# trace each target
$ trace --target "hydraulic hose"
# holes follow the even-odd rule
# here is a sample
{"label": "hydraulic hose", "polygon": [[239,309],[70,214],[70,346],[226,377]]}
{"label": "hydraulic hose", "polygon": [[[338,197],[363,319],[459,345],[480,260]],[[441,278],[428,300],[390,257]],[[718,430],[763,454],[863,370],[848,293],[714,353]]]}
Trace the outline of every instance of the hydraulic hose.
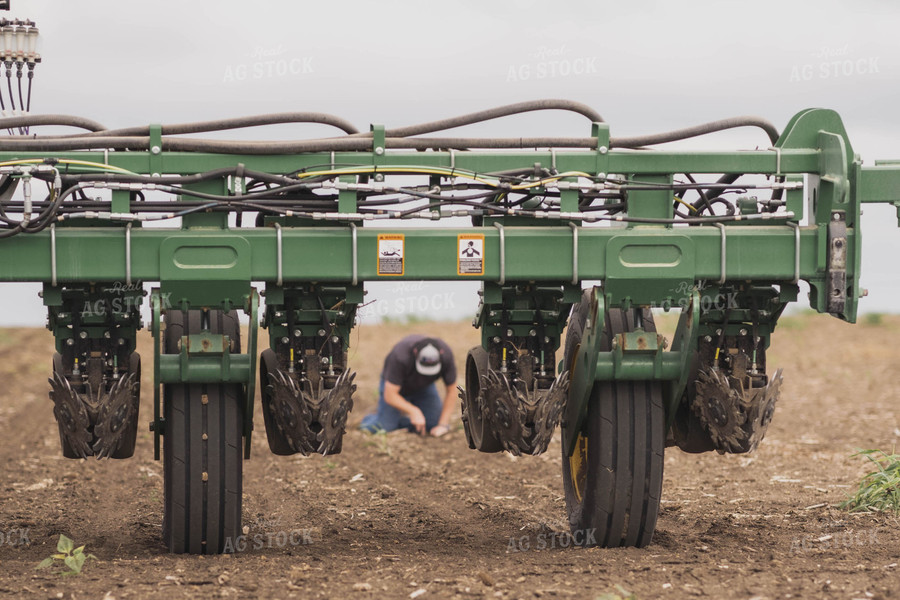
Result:
{"label": "hydraulic hose", "polygon": [[610,143],[611,147],[626,148],[636,148],[682,140],[724,130],[747,126],[756,127],[764,130],[773,144],[779,139],[779,133],[773,124],[767,120],[753,116],[739,116],[663,133],[640,136],[616,138],[611,138]]}
{"label": "hydraulic hose", "polygon": [[62,179],[67,183],[73,183],[86,181],[93,182],[120,182],[184,185],[223,178],[230,175],[234,176],[238,175],[259,181],[282,185],[296,183],[296,178],[247,169],[240,170],[235,167],[225,167],[191,175],[170,175],[158,177],[154,177],[147,175],[118,173],[62,174]]}
{"label": "hydraulic hose", "polygon": [[[604,122],[602,116],[590,107],[582,103],[563,99],[546,99],[516,103],[436,121],[421,124],[386,130],[385,135],[389,137],[407,137],[445,130],[522,113],[546,110],[561,110],[573,112],[584,116],[593,122]],[[360,137],[371,137],[371,132],[360,134]]]}
{"label": "hydraulic hose", "polygon": [[[245,141],[163,137],[161,150],[261,155],[335,151],[366,151],[372,149],[371,133],[359,134],[347,121],[322,113],[284,113],[186,124],[162,126],[162,133],[166,136],[288,122],[313,122],[333,125],[351,134],[346,137],[285,141]],[[602,121],[600,115],[581,103],[558,100],[546,100],[515,104],[443,120],[386,131],[386,147],[398,149],[499,149],[552,148],[597,148],[597,138],[536,137],[530,138],[408,137],[416,135],[479,122],[504,116],[537,110],[560,109],[576,112],[596,121]],[[147,150],[150,145],[148,126],[113,130],[100,130],[90,134],[56,137],[0,137],[0,150],[39,151],[47,152],[92,149]],[[735,117],[670,132],[634,137],[610,138],[610,147],[635,148],[681,140],[733,128],[751,126],[763,129],[773,143],[780,137],[777,130],[769,121],[756,117]],[[38,124],[62,124],[97,129],[100,125],[91,121],[57,115],[0,118],[0,129]]]}
{"label": "hydraulic hose", "polygon": [[[312,123],[329,125],[342,130],[348,134],[356,134],[359,130],[347,120],[330,114],[317,112],[287,112],[206,121],[167,125],[161,125],[162,135],[176,135],[228,130],[279,124],[298,123]],[[149,136],[149,126],[134,127],[109,130],[96,133],[99,136]]]}
{"label": "hydraulic hose", "polygon": [[16,127],[23,127],[49,125],[54,125],[71,127],[84,129],[93,132],[103,131],[107,128],[99,123],[90,119],[75,116],[52,114],[44,115],[28,115],[0,118],[0,129],[10,129]]}
{"label": "hydraulic hose", "polygon": [[[259,155],[336,151],[364,151],[373,149],[371,139],[350,136],[342,138],[326,138],[283,142],[198,139],[169,137],[162,139],[162,150]],[[504,149],[547,147],[590,148],[596,144],[596,138],[386,138],[387,148],[424,150],[431,149],[467,148]],[[0,150],[50,152],[72,150],[110,149],[121,150],[148,150],[150,145],[150,137],[126,136],[105,137],[101,136],[80,136],[69,138],[22,138],[18,137],[0,138]]]}

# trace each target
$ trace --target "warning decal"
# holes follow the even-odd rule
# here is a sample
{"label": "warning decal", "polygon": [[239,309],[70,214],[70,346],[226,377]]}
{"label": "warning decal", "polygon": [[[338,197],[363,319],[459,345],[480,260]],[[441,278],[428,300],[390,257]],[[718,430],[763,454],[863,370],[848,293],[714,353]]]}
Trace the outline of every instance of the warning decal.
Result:
{"label": "warning decal", "polygon": [[460,234],[458,237],[457,251],[458,269],[458,275],[484,275],[484,234]]}
{"label": "warning decal", "polygon": [[378,262],[377,275],[404,275],[404,234],[379,234],[377,240]]}

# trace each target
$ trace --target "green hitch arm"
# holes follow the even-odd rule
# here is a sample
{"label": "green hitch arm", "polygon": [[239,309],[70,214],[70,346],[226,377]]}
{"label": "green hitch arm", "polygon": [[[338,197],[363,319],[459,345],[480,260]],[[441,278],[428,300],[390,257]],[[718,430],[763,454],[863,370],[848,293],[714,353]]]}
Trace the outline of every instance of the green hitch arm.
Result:
{"label": "green hitch arm", "polygon": [[900,160],[877,160],[874,167],[863,167],[859,169],[858,185],[857,192],[861,203],[880,203],[893,205],[897,211],[898,227],[900,227]]}

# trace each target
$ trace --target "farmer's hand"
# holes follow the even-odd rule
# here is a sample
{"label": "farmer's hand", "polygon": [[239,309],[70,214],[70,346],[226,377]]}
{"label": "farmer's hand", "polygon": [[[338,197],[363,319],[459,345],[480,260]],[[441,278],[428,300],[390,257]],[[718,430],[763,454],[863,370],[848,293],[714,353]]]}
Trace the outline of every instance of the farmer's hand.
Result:
{"label": "farmer's hand", "polygon": [[450,426],[446,424],[438,424],[430,430],[430,434],[435,437],[440,437],[450,432]]}
{"label": "farmer's hand", "polygon": [[426,431],[426,420],[424,415],[418,407],[413,406],[408,415],[412,426],[419,435],[424,435]]}

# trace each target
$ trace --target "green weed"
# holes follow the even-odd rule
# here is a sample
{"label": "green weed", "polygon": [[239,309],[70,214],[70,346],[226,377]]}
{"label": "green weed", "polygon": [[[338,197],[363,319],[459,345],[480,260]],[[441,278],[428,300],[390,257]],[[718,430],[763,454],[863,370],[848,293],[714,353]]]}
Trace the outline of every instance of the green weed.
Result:
{"label": "green weed", "polygon": [[51,555],[39,563],[36,569],[42,569],[51,567],[55,565],[68,569],[59,573],[64,576],[76,575],[80,574],[87,559],[92,559],[97,560],[96,555],[84,553],[85,545],[75,548],[74,541],[61,533],[57,545],[57,553]]}
{"label": "green weed", "polygon": [[881,450],[862,450],[851,456],[863,456],[875,466],[875,470],[863,476],[858,489],[854,495],[839,505],[840,508],[855,512],[864,512],[879,511],[900,514],[900,455],[893,453],[889,454]]}

